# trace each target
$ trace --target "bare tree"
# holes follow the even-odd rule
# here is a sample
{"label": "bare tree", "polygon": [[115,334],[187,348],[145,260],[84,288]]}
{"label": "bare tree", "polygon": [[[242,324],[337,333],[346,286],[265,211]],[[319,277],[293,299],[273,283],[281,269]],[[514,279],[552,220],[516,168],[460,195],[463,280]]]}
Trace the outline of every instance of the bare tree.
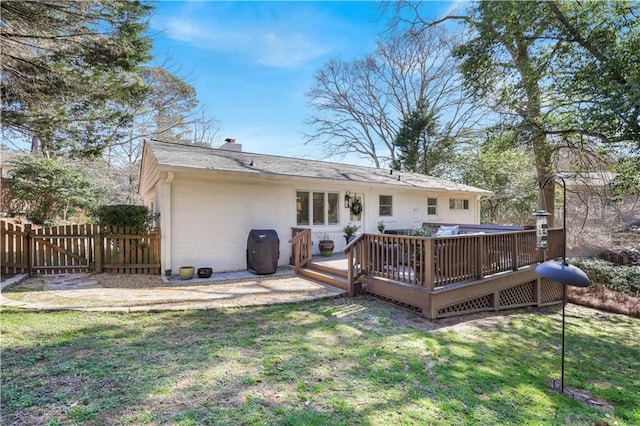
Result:
{"label": "bare tree", "polygon": [[461,142],[471,132],[481,115],[463,91],[461,77],[456,70],[457,62],[452,59],[450,53],[456,42],[456,37],[438,28],[434,28],[419,33],[391,34],[383,41],[378,42],[375,52],[362,58],[347,62],[336,59],[330,61],[315,73],[315,82],[307,94],[311,108],[315,110],[308,121],[316,130],[305,136],[307,144],[320,144],[327,156],[341,156],[354,153],[372,161],[377,168],[396,160],[396,150],[393,142],[402,125],[402,119],[414,110],[419,99],[427,99],[432,115],[438,119],[443,137],[456,138]]}
{"label": "bare tree", "polygon": [[138,201],[139,166],[142,154],[142,144],[145,139],[156,138],[177,143],[211,146],[220,127],[218,120],[211,116],[206,107],[199,104],[195,89],[182,78],[163,67],[150,67],[144,71],[145,82],[150,89],[144,103],[130,113],[135,117],[132,125],[128,127],[126,137],[122,137],[120,143],[111,145],[105,153],[106,161],[114,168],[113,179],[116,194],[120,203],[134,203]]}

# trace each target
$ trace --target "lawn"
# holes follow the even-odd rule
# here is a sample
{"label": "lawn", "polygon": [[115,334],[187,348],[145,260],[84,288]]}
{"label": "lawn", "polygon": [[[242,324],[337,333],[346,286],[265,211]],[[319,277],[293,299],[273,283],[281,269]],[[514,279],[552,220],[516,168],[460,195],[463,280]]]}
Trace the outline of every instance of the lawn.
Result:
{"label": "lawn", "polygon": [[2,351],[2,425],[23,424],[331,425],[523,424],[640,425],[640,319],[605,313],[573,305],[567,305],[566,386],[586,391],[596,399],[613,407],[609,410],[591,407],[552,391],[548,385],[560,375],[561,308],[530,309],[429,322],[416,313],[367,297],[268,307],[137,314],[62,312],[37,312],[9,309],[1,311]]}

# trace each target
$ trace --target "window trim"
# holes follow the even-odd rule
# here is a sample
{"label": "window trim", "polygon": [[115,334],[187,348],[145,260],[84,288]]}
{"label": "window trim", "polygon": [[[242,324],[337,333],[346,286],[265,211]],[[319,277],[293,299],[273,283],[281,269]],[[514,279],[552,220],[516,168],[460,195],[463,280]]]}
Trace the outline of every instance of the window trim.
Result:
{"label": "window trim", "polygon": [[449,210],[458,210],[465,211],[470,210],[470,203],[468,198],[449,198]]}
{"label": "window trim", "polygon": [[[438,216],[438,198],[436,197],[427,197],[427,216],[431,216],[436,217]],[[431,214],[429,212],[430,207],[435,209],[435,213]],[[432,200],[436,201],[434,205],[430,205],[429,202]]]}
{"label": "window trim", "polygon": [[[379,217],[387,217],[385,218],[393,217],[393,195],[381,194],[380,193],[378,197],[379,201]],[[389,197],[390,201],[390,204],[382,204],[382,197]],[[382,212],[382,208],[384,207],[388,207],[389,209],[389,214],[383,214]]]}
{"label": "window trim", "polygon": [[[295,191],[295,204],[296,226],[307,226],[311,227],[318,226],[335,226],[340,224],[340,191],[314,190],[301,190],[299,189]],[[305,193],[307,198],[307,210],[308,214],[306,221],[300,222],[298,212],[298,198],[300,193]],[[314,223],[316,219],[314,213],[315,202],[318,201],[314,196],[316,194],[323,194],[322,200],[323,206],[323,223]],[[335,194],[335,203],[334,207],[335,211],[336,222],[334,223],[330,221],[332,215],[330,210],[329,195],[331,194]]]}

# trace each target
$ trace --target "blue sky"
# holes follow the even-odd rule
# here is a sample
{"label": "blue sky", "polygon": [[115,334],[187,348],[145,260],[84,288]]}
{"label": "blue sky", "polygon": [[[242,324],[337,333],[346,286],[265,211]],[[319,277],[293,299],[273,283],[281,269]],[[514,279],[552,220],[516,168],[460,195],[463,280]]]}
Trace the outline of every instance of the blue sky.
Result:
{"label": "blue sky", "polygon": [[[221,123],[222,128],[214,145],[220,145],[226,137],[235,138],[245,151],[304,158],[323,158],[320,148],[304,145],[303,133],[312,131],[305,123],[311,112],[304,94],[313,86],[313,73],[331,58],[349,60],[373,51],[377,39],[385,29],[386,22],[377,2],[292,2],[276,1],[260,2],[246,1],[230,2],[208,1],[164,1],[156,3],[156,10],[150,24],[150,33],[154,40],[155,63],[160,64],[169,59],[172,64],[169,69],[184,78],[195,87],[199,99]],[[452,2],[431,2],[429,6],[433,15],[440,15],[451,6]]]}

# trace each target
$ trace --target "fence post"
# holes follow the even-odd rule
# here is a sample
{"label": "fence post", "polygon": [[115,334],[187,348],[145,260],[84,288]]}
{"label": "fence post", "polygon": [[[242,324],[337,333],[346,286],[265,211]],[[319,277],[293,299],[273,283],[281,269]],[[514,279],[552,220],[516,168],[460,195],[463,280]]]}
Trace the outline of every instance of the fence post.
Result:
{"label": "fence post", "polygon": [[23,246],[23,254],[26,258],[27,264],[27,271],[28,275],[32,275],[32,256],[33,242],[31,234],[32,234],[32,224],[25,224],[24,226],[25,238],[25,242]]}
{"label": "fence post", "polygon": [[518,233],[512,233],[511,235],[513,247],[512,254],[512,270],[517,272],[518,268],[519,248]]}
{"label": "fence post", "polygon": [[94,235],[94,253],[95,269],[94,267],[96,273],[102,273],[103,251],[103,246],[104,248],[103,239],[103,235],[102,230],[100,226],[96,226],[93,233]]}

